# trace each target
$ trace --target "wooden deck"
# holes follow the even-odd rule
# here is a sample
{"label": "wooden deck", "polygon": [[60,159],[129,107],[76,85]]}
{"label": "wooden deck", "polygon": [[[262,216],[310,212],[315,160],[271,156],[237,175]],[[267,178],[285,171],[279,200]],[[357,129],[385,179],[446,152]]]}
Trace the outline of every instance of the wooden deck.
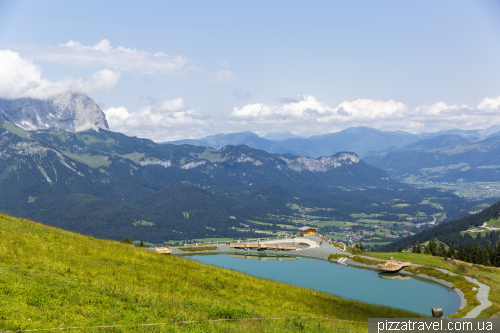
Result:
{"label": "wooden deck", "polygon": [[378,269],[385,272],[397,272],[406,267],[410,266],[411,264],[410,262],[398,263],[397,264],[395,260],[391,260],[383,264],[378,264]]}
{"label": "wooden deck", "polygon": [[274,249],[283,251],[286,250],[295,250],[299,247],[298,246],[286,245],[275,244],[255,243],[234,243],[229,245],[231,248],[248,250],[249,249],[255,249],[259,250]]}

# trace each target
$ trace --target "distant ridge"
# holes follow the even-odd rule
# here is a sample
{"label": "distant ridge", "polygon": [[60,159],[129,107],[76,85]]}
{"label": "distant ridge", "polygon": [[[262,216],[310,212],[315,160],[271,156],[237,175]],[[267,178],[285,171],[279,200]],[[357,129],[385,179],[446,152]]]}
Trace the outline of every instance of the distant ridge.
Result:
{"label": "distant ridge", "polygon": [[294,138],[301,138],[301,137],[290,132],[286,131],[282,133],[278,132],[275,132],[269,133],[262,137],[263,138],[270,140],[279,141],[281,141]]}
{"label": "distant ridge", "polygon": [[457,135],[443,135],[429,139],[421,140],[401,148],[382,151],[366,157],[362,160],[371,165],[389,171],[394,178],[410,178],[422,181],[445,182],[479,182],[500,181],[500,136],[491,136],[485,139],[461,137]]}
{"label": "distant ridge", "polygon": [[[187,144],[210,147],[218,149],[225,145],[246,145],[252,148],[264,150],[268,152],[274,153],[305,156],[315,158],[322,156],[329,156],[342,151],[350,151],[355,153],[363,159],[368,156],[387,151],[395,151],[400,150],[411,144],[423,140],[428,140],[426,150],[441,148],[452,143],[432,141],[435,137],[446,137],[450,139],[454,137],[457,142],[463,139],[478,140],[500,135],[500,126],[495,126],[482,130],[464,130],[456,129],[434,133],[414,134],[402,131],[383,131],[372,128],[360,126],[361,127],[352,127],[339,132],[327,134],[312,136],[306,138],[297,136],[289,132],[278,133],[274,132],[261,137],[251,132],[245,132],[213,135],[198,139],[189,139],[166,142],[172,144]],[[462,140],[461,144],[472,141]],[[424,145],[423,141],[418,144]]]}

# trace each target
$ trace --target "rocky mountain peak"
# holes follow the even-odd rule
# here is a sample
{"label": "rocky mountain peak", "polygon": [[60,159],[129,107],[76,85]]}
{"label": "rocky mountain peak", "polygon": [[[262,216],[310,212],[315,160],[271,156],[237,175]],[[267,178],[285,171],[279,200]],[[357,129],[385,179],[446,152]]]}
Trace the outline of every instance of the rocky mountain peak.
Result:
{"label": "rocky mountain peak", "polygon": [[52,127],[60,128],[67,131],[76,132],[92,129],[97,130],[100,128],[109,129],[104,113],[90,97],[83,93],[78,93],[69,92],[43,100],[29,98],[11,99],[0,99],[0,115],[6,120],[10,121],[27,130],[46,129]]}

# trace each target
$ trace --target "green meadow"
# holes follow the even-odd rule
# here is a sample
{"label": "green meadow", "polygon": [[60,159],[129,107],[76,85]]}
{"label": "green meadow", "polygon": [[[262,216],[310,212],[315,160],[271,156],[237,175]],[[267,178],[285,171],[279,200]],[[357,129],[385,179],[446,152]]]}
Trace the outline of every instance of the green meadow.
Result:
{"label": "green meadow", "polygon": [[[308,289],[249,276],[238,272],[205,265],[194,261],[173,256],[156,254],[140,248],[114,241],[98,239],[61,230],[1,214],[0,222],[0,330],[38,329],[116,325],[133,325],[124,327],[80,329],[86,332],[311,332],[367,332],[367,318],[397,317],[401,318],[418,316],[406,311],[348,300]],[[199,321],[201,323],[159,325],[155,326],[132,326],[141,324],[186,322]],[[331,320],[303,319],[299,317],[319,317]]]}

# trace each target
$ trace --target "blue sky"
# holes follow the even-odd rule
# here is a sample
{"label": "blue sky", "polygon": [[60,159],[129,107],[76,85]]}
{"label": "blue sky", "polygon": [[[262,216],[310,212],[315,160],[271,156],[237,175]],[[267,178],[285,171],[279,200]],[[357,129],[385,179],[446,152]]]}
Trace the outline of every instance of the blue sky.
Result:
{"label": "blue sky", "polygon": [[453,128],[472,129],[500,125],[500,2],[496,1],[302,1],[141,1],[0,1],[0,75],[0,98],[30,97],[43,98],[69,90],[85,92],[97,102],[105,112],[112,130],[160,141],[248,130],[261,134],[287,130],[300,135],[329,133],[353,126],[369,126],[385,130],[404,130],[414,132],[436,131]]}

